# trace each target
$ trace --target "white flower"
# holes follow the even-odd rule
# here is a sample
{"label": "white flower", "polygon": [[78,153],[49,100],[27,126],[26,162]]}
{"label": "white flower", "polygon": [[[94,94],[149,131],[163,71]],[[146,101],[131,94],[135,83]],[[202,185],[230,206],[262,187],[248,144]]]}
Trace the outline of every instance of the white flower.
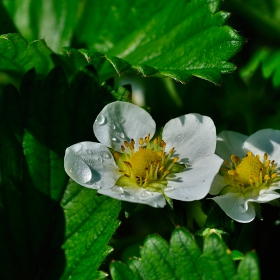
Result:
{"label": "white flower", "polygon": [[66,149],[64,166],[67,173],[71,178],[81,185],[89,188],[98,189],[98,193],[103,194],[121,200],[145,204],[155,207],[163,207],[166,203],[165,198],[169,200],[169,198],[185,201],[199,200],[207,195],[214,177],[217,173],[223,160],[214,154],[216,142],[216,131],[212,120],[208,117],[197,114],[189,114],[170,120],[165,126],[162,133],[162,137],[154,137],[156,126],[154,120],[146,111],[135,105],[129,103],[117,101],[104,107],[98,116],[93,126],[95,136],[102,143],[84,142],[73,145]]}
{"label": "white flower", "polygon": [[255,210],[252,202],[259,203],[265,203],[280,197],[279,193],[274,191],[280,188],[280,169],[278,163],[280,163],[280,130],[265,129],[259,131],[248,137],[239,133],[228,131],[224,131],[219,134],[217,140],[216,154],[223,158],[225,161],[220,171],[216,176],[211,187],[210,194],[214,195],[221,194],[219,196],[212,198],[223,210],[231,218],[239,222],[246,223],[252,221],[255,217]]}

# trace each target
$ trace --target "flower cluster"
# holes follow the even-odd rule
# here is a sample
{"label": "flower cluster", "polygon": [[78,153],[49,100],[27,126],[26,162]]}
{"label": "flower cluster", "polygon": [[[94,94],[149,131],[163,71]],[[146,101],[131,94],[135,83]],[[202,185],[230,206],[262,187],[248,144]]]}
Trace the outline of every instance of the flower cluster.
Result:
{"label": "flower cluster", "polygon": [[237,221],[245,223],[253,220],[256,214],[253,203],[264,203],[279,198],[280,194],[274,191],[280,189],[280,171],[278,163],[280,160],[280,130],[265,129],[257,132],[249,137],[232,131],[224,131],[219,134],[217,140],[216,154],[224,159],[224,163],[219,172],[216,176],[211,187],[210,194],[214,195],[221,194],[213,199],[225,212],[228,216]]}
{"label": "flower cluster", "polygon": [[130,103],[116,101],[105,106],[96,119],[93,128],[96,137],[101,143],[89,142],[84,142],[76,144],[67,148],[65,156],[65,170],[70,177],[81,185],[90,188],[97,189],[99,193],[121,200],[145,204],[155,207],[164,207],[167,201],[174,199],[185,201],[190,201],[202,199],[208,194],[214,177],[217,173],[222,163],[222,159],[214,154],[216,143],[216,131],[213,121],[208,117],[197,114],[189,114],[170,120],[164,127],[161,135],[154,137],[156,125],[151,116],[143,109]]}
{"label": "flower cluster", "polygon": [[156,135],[156,125],[149,113],[137,106],[130,103],[117,101],[106,105],[97,117],[93,126],[94,134],[100,143],[90,142],[83,142],[73,145],[66,149],[64,168],[70,177],[81,185],[93,189],[97,189],[99,193],[121,200],[149,205],[155,207],[164,207],[167,201],[172,204],[172,199],[187,201],[201,200],[209,193],[216,196],[212,198],[224,211],[228,216],[237,221],[245,223],[251,221],[256,217],[254,203],[264,203],[279,198],[280,194],[276,190],[280,189],[280,169],[278,165],[280,158],[280,131],[269,129],[261,130],[248,137],[239,133],[228,131],[222,131],[216,138],[216,130],[213,122],[209,117],[196,114],[188,114],[171,120],[165,125],[161,134]]}

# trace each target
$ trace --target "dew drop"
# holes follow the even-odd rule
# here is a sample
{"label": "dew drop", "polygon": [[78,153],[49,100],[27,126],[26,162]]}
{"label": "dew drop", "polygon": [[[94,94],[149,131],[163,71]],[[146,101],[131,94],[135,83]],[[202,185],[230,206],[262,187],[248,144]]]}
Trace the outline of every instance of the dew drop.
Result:
{"label": "dew drop", "polygon": [[151,196],[151,192],[147,191],[143,191],[140,195],[142,197],[147,197]]}
{"label": "dew drop", "polygon": [[68,169],[72,179],[79,183],[86,183],[92,179],[92,173],[89,167],[85,162],[80,160],[81,161],[77,161],[73,164],[72,164],[71,168]]}
{"label": "dew drop", "polygon": [[94,153],[92,150],[88,149],[86,149],[86,152],[87,154],[92,156]]}
{"label": "dew drop", "polygon": [[165,192],[172,191],[175,189],[172,187],[166,187],[164,190]]}
{"label": "dew drop", "polygon": [[123,132],[119,132],[117,133],[120,138],[125,139],[125,136]]}
{"label": "dew drop", "polygon": [[125,198],[125,195],[123,194],[120,195],[121,198]]}
{"label": "dew drop", "polygon": [[94,184],[94,188],[96,189],[100,189],[101,187],[98,185]]}
{"label": "dew drop", "polygon": [[119,123],[122,124],[125,122],[125,118],[124,117],[120,117],[118,120]]}
{"label": "dew drop", "polygon": [[124,192],[122,187],[116,186],[114,186],[111,190],[118,193],[123,193]]}
{"label": "dew drop", "polygon": [[118,140],[114,137],[112,137],[111,140],[115,142]]}
{"label": "dew drop", "polygon": [[111,157],[111,155],[106,151],[101,151],[100,153],[101,157],[105,158],[106,159],[110,159]]}
{"label": "dew drop", "polygon": [[179,134],[178,137],[179,139],[182,138],[182,134]]}
{"label": "dew drop", "polygon": [[131,196],[131,199],[134,200],[136,198],[133,196]]}
{"label": "dew drop", "polygon": [[242,213],[246,212],[246,209],[244,204],[240,204],[239,207],[239,209],[238,209],[240,213]]}
{"label": "dew drop", "polygon": [[101,158],[98,158],[98,161],[101,163],[105,161]]}
{"label": "dew drop", "polygon": [[98,125],[103,125],[104,124],[106,119],[104,115],[100,114],[101,115],[98,115],[95,121]]}

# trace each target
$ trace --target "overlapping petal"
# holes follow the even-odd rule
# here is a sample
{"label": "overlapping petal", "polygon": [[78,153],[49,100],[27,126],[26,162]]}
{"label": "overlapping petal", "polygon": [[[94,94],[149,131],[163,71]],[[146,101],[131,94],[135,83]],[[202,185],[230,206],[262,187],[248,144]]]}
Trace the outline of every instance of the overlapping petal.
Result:
{"label": "overlapping petal", "polygon": [[265,153],[266,153],[277,162],[280,163],[280,131],[278,130],[268,129],[264,129],[258,131],[250,136],[248,138],[244,144],[244,149],[249,150],[251,150],[254,154]]}
{"label": "overlapping petal", "polygon": [[255,217],[255,212],[254,208],[251,203],[247,203],[249,202],[244,197],[237,193],[227,193],[227,194],[220,196],[219,196],[212,198],[221,208],[229,217],[239,222],[243,223],[247,223],[252,221]]}
{"label": "overlapping petal", "polygon": [[223,131],[217,136],[216,154],[220,156],[221,158],[229,160],[232,154],[236,155],[240,157],[244,157],[246,153],[243,148],[243,146],[248,137],[249,136],[243,135],[243,134],[231,131]]}
{"label": "overlapping petal", "polygon": [[99,143],[91,142],[83,142],[76,144],[69,147],[66,150],[64,161],[65,170],[70,177],[81,185],[89,188],[100,189],[107,189],[113,187],[120,176],[118,172],[117,173],[118,168],[110,151],[107,147]]}
{"label": "overlapping petal", "polygon": [[179,156],[179,161],[185,164],[191,165],[203,158],[214,153],[216,144],[216,130],[213,122],[211,118],[197,114],[189,114],[173,119],[166,123],[163,130],[162,137],[167,144],[166,148],[169,150],[173,147],[175,147],[175,156]]}
{"label": "overlapping petal", "polygon": [[[156,125],[150,114],[141,108],[137,106],[130,103],[124,102],[116,101],[105,106],[101,112],[99,113],[93,126],[93,129],[96,137],[102,144],[106,146],[114,149],[114,150],[122,153],[121,146],[125,140],[129,141],[132,139],[139,139],[148,135],[149,133],[152,139],[156,129]],[[138,141],[136,141],[135,148],[138,149],[139,145]]]}
{"label": "overlapping petal", "polygon": [[214,154],[209,156],[202,159],[194,164],[188,169],[182,172],[174,174],[173,177],[168,177],[168,185],[165,190],[165,194],[169,197],[177,200],[188,201],[198,200],[203,198],[207,195],[209,191],[214,177],[217,173],[221,165],[223,160],[219,157]]}

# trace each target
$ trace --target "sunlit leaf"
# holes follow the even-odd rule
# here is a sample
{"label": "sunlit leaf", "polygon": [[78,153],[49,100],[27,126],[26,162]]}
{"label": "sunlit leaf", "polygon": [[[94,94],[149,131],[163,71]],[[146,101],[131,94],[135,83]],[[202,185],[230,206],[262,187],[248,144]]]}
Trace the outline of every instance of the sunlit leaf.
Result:
{"label": "sunlit leaf", "polygon": [[38,74],[46,74],[53,66],[53,64],[50,56],[52,52],[46,45],[44,40],[37,40],[32,42],[28,44],[24,38],[18,34],[10,34],[0,35],[0,71],[4,71],[16,75],[20,77],[27,71],[35,67]]}
{"label": "sunlit leaf", "polygon": [[44,38],[50,48],[57,52],[61,50],[61,46],[70,45],[71,39],[73,35],[73,30],[77,19],[79,8],[78,10],[79,1],[70,1],[64,0],[60,1],[50,0],[46,1],[42,0],[15,0],[11,1],[7,0],[3,0],[4,5],[11,18],[13,18],[15,24],[20,33],[25,37],[27,41],[33,41],[39,38]]}
{"label": "sunlit leaf", "polygon": [[[109,61],[118,74],[131,70],[141,73],[144,77],[156,74],[172,78],[183,83],[187,82],[191,76],[199,77],[213,82],[218,83],[222,73],[232,72],[236,67],[228,61],[243,45],[244,41],[233,29],[223,25],[230,14],[222,11],[218,12],[219,1],[194,0],[189,2],[171,1],[162,1],[154,14],[155,5],[146,1],[137,1],[128,7],[126,2],[114,5],[114,1],[106,1],[101,3],[89,1],[85,1],[85,8],[83,12],[83,18],[78,26],[80,36],[76,39],[81,42],[86,42],[87,46],[98,51],[98,54],[103,53],[103,57]],[[97,58],[93,50],[79,49],[88,62]],[[107,67],[101,71],[105,76],[111,75],[111,68]],[[91,14],[97,10],[103,11],[92,19]],[[102,15],[106,12],[106,18]]]}

